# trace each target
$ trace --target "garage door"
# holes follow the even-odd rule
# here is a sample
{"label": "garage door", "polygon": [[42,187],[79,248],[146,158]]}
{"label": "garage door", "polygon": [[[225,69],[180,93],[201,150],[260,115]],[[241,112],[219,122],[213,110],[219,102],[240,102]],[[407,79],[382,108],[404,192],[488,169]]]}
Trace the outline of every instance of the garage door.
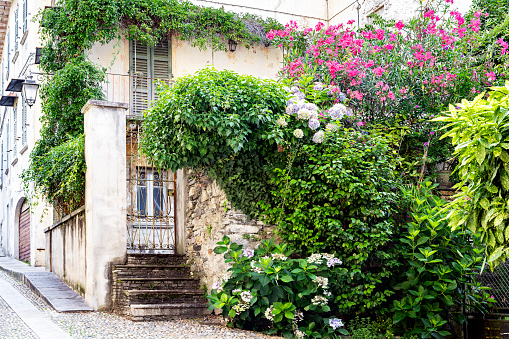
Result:
{"label": "garage door", "polygon": [[22,206],[19,221],[19,259],[22,261],[30,261],[30,213],[29,206],[25,201]]}

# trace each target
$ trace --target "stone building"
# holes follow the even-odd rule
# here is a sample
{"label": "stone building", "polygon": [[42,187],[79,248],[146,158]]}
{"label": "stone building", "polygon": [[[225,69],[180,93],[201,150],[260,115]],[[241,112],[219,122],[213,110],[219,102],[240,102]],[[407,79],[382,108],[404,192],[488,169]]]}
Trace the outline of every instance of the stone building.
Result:
{"label": "stone building", "polygon": [[[260,45],[250,49],[240,46],[229,52],[202,51],[174,37],[151,48],[123,38],[104,45],[96,44],[88,53],[89,60],[107,68],[107,81],[103,86],[106,101],[91,101],[81,110],[85,116],[85,158],[87,163],[85,205],[63,218],[54,217],[52,208],[35,196],[28,200],[19,176],[28,165],[30,152],[39,136],[41,108],[39,98],[32,107],[28,107],[21,93],[12,91],[13,79],[23,79],[30,73],[37,74],[36,48],[41,47],[38,32],[38,23],[31,20],[38,11],[46,6],[58,6],[58,1],[12,0],[0,2],[0,37],[0,59],[2,63],[2,95],[0,114],[1,173],[0,210],[0,246],[6,255],[29,262],[35,266],[45,266],[85,298],[88,304],[96,310],[114,307],[121,313],[137,319],[148,319],[167,316],[199,314],[204,309],[191,307],[204,293],[199,288],[209,289],[214,281],[226,268],[221,257],[212,253],[216,242],[226,235],[236,242],[253,248],[260,239],[272,236],[273,228],[258,221],[251,220],[231,207],[219,187],[206,176],[183,170],[174,173],[152,166],[139,154],[137,141],[142,130],[141,113],[156,97],[154,79],[167,80],[189,74],[210,65],[218,69],[227,69],[264,78],[275,78],[283,57],[279,49]],[[294,20],[302,27],[310,27],[322,22],[328,25],[354,20],[363,24],[369,21],[368,15],[374,12],[390,18],[406,18],[417,10],[420,2],[361,0],[354,2],[339,0],[224,0],[220,1],[196,0],[196,4],[276,18],[283,23]],[[176,299],[187,307],[175,307]]]}

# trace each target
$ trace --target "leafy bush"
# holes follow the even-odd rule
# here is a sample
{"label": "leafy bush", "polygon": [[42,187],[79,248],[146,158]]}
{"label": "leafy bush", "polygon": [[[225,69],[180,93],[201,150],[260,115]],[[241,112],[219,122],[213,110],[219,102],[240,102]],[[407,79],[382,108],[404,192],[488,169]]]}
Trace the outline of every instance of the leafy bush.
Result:
{"label": "leafy bush", "polygon": [[462,325],[466,320],[465,312],[467,308],[471,311],[485,312],[489,301],[493,301],[484,290],[488,289],[476,281],[484,259],[482,246],[478,235],[474,235],[467,229],[458,228],[451,230],[447,224],[446,210],[443,209],[446,201],[432,194],[432,185],[428,181],[425,186],[409,188],[405,193],[411,203],[410,213],[411,217],[407,230],[402,233],[399,246],[405,265],[402,274],[394,278],[399,282],[394,288],[400,291],[393,303],[394,323],[404,329],[404,333],[415,334],[422,338],[444,338],[455,329],[454,321]]}
{"label": "leafy bush", "polygon": [[31,162],[22,175],[26,193],[30,192],[29,188],[32,181],[36,192],[42,193],[48,202],[56,205],[61,208],[63,213],[68,213],[81,204],[84,198],[85,164],[83,149],[84,141],[83,115],[81,109],[89,99],[103,99],[101,83],[104,79],[104,71],[91,62],[69,63],[52,76],[51,80],[41,86],[40,96],[42,100],[41,137],[36,143],[30,155]]}
{"label": "leafy bush", "polygon": [[286,245],[275,244],[273,240],[264,240],[256,250],[244,249],[242,245],[232,244],[226,235],[213,251],[219,254],[224,253],[225,261],[232,265],[221,280],[215,283],[209,296],[209,309],[220,308],[224,316],[229,319],[231,325],[243,328],[282,334],[286,337],[294,335],[299,338],[306,336],[320,338],[335,334],[348,334],[341,321],[331,311],[330,303],[334,303],[334,296],[328,288],[332,275],[347,269],[340,267],[341,261],[330,254],[314,254],[305,259],[288,259],[291,254]]}
{"label": "leafy bush", "polygon": [[461,190],[449,207],[451,211],[448,217],[449,223],[453,230],[466,227],[475,234],[479,234],[482,240],[486,245],[486,253],[490,255],[487,260],[492,265],[501,262],[507,255],[507,249],[509,242],[509,207],[507,203],[509,196],[509,132],[507,127],[509,123],[509,81],[505,87],[494,87],[488,94],[488,98],[483,99],[484,93],[480,94],[472,101],[463,100],[458,106],[450,106],[447,116],[435,119],[447,122],[449,131],[443,137],[450,137],[455,149],[455,154],[460,161],[456,169],[461,181],[455,186]]}
{"label": "leafy bush", "polygon": [[253,217],[260,215],[259,201],[270,201],[270,179],[272,175],[265,167],[273,161],[277,161],[278,155],[273,156],[277,137],[273,129],[276,120],[284,109],[286,93],[276,81],[258,79],[247,75],[239,75],[230,71],[217,71],[212,68],[206,68],[191,76],[179,78],[171,88],[167,88],[160,93],[160,99],[147,111],[144,123],[144,135],[141,141],[141,150],[158,162],[161,166],[175,170],[186,167],[203,167],[210,171],[226,193],[228,199],[236,208]]}
{"label": "leafy bush", "polygon": [[356,318],[350,321],[347,327],[350,334],[350,339],[377,339],[394,338],[394,336],[389,329],[392,327],[392,321],[389,322],[385,321],[380,324],[371,320],[370,318],[360,318],[357,316]]}
{"label": "leafy bush", "polygon": [[30,165],[22,174],[22,178],[25,182],[25,190],[28,191],[28,186],[29,182],[34,182],[35,193],[40,193],[46,198],[49,203],[61,208],[63,213],[68,213],[84,204],[85,178],[85,173],[86,167],[84,153],[84,135],[81,134],[57,146],[53,147],[44,155],[32,157]]}
{"label": "leafy bush", "polygon": [[174,35],[177,39],[190,41],[192,45],[204,49],[209,46],[214,50],[227,50],[227,42],[231,39],[242,45],[248,47],[266,40],[265,35],[268,30],[283,27],[277,21],[271,18],[266,19],[250,14],[235,13],[219,8],[199,6],[184,0],[61,0],[56,7],[42,11],[39,15],[41,31],[45,46],[45,50],[40,64],[47,70],[59,70],[70,60],[80,57],[96,43],[107,43],[123,35],[130,40],[137,40],[152,46],[163,39]]}

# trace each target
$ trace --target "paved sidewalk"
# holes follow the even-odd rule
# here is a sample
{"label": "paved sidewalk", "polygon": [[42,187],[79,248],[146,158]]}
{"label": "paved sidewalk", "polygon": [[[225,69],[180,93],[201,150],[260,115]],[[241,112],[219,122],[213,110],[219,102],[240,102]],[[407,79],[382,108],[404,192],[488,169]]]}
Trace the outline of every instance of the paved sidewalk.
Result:
{"label": "paved sidewalk", "polygon": [[82,297],[75,292],[65,284],[54,274],[50,272],[46,272],[43,267],[34,267],[14,259],[7,257],[0,257],[0,269],[12,276],[25,283],[33,291],[47,302],[58,312],[73,312],[94,311],[85,302]]}
{"label": "paved sidewalk", "polygon": [[52,322],[50,318],[43,312],[39,310],[20,293],[5,280],[0,280],[0,296],[18,316],[32,331],[39,339],[73,339],[68,335],[62,329]]}

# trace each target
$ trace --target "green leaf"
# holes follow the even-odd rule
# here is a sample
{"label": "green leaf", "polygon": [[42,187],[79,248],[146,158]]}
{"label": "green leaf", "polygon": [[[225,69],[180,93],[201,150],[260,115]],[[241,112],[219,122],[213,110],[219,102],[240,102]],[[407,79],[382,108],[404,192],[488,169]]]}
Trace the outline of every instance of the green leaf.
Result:
{"label": "green leaf", "polygon": [[479,144],[477,148],[476,159],[478,164],[480,165],[482,164],[484,160],[486,155],[486,151],[485,147],[480,144]]}
{"label": "green leaf", "polygon": [[283,275],[281,278],[282,281],[285,282],[290,282],[295,280],[291,277],[292,276],[287,275]]}
{"label": "green leaf", "polygon": [[221,254],[227,251],[228,249],[227,247],[223,246],[217,246],[219,247],[215,247],[213,251],[217,254]]}
{"label": "green leaf", "polygon": [[491,253],[487,260],[488,263],[494,262],[496,260],[503,254],[505,253],[505,249],[504,246],[499,246]]}

